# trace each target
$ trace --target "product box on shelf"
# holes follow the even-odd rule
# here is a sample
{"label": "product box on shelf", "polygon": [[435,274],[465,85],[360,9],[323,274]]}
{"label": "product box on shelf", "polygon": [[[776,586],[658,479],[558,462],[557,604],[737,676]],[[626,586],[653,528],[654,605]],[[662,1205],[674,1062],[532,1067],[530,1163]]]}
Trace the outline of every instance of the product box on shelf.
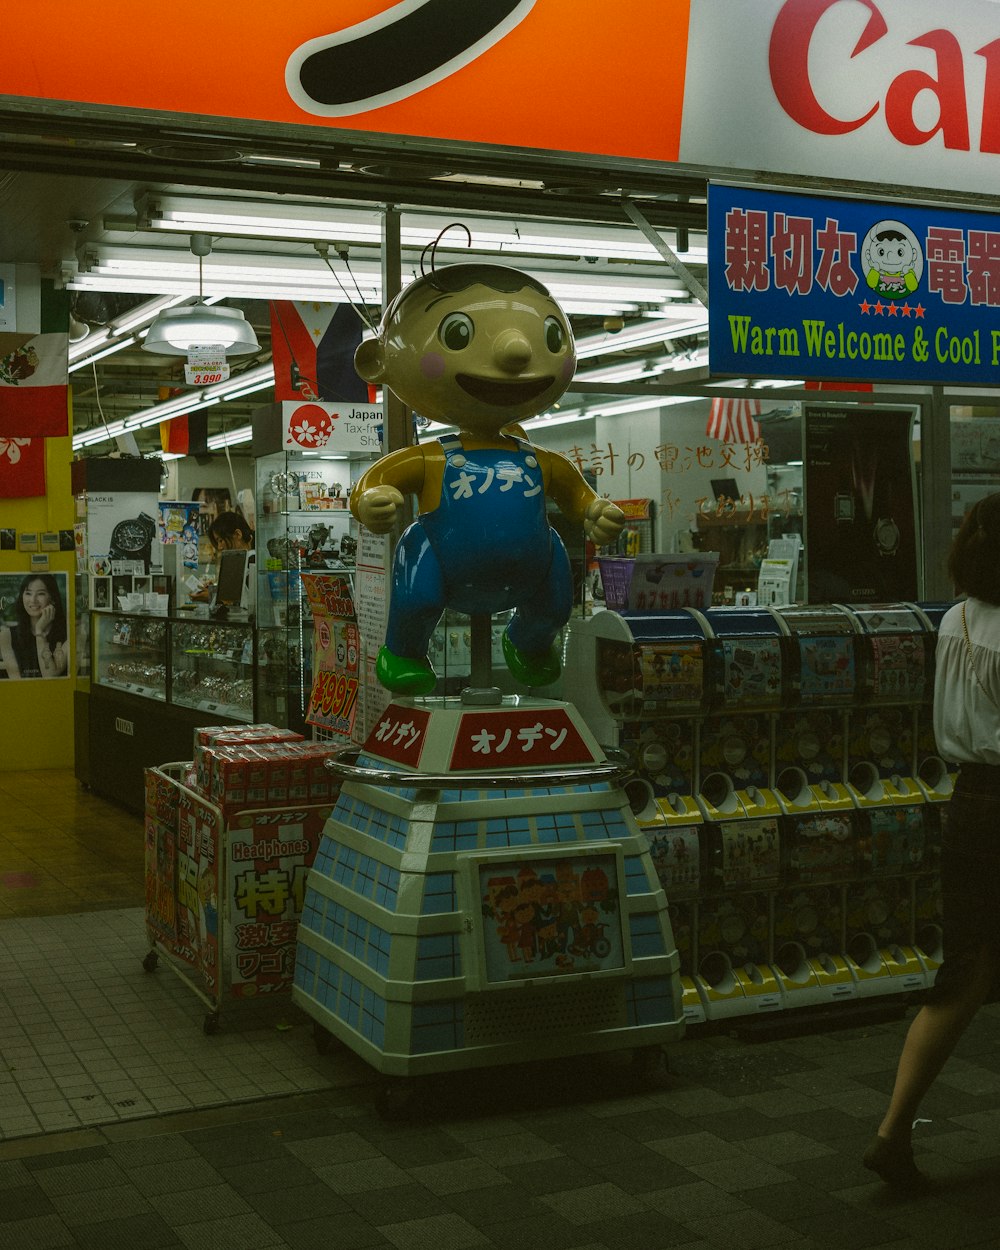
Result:
{"label": "product box on shelf", "polygon": [[325,764],[335,749],[332,745],[299,740],[212,746],[203,750],[202,765],[207,783],[202,792],[227,813],[250,807],[274,807],[298,801],[313,803],[329,801],[336,791],[336,784]]}
{"label": "product box on shelf", "polygon": [[207,795],[212,794],[212,779],[210,774],[211,752],[226,747],[234,747],[271,742],[283,742],[302,741],[302,735],[295,731],[264,723],[239,726],[209,726],[196,728],[194,733],[193,757],[195,777],[195,787]]}

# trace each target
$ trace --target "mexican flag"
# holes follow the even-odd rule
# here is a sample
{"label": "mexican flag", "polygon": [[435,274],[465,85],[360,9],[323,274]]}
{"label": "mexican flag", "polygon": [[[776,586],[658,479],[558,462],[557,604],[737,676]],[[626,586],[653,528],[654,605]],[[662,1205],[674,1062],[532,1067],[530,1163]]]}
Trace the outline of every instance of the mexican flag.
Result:
{"label": "mexican flag", "polygon": [[41,284],[40,333],[14,352],[0,359],[0,438],[33,438],[69,435],[68,348],[69,292],[56,290],[50,281]]}

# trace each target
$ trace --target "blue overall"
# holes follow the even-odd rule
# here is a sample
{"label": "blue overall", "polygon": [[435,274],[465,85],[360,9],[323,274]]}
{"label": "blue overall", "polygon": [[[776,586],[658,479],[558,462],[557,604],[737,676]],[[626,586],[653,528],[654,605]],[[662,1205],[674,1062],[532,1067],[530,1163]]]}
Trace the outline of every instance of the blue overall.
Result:
{"label": "blue overall", "polygon": [[572,576],[564,544],[547,522],[541,470],[530,444],[518,439],[518,451],[495,448],[466,452],[456,435],[439,439],[447,457],[439,507],[418,517],[403,533],[394,556],[386,647],[396,656],[424,658],[430,638],[445,606],[470,616],[517,609],[506,631],[511,643],[526,655],[546,654],[572,610]]}

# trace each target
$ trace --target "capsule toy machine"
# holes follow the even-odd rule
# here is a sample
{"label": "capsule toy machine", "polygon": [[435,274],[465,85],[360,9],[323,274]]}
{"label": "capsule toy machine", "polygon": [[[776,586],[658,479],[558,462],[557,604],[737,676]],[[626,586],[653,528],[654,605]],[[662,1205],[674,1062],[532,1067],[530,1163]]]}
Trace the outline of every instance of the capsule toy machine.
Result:
{"label": "capsule toy machine", "polygon": [[782,887],[775,899],[775,970],[788,1006],[808,1005],[856,995],[856,979],[844,954],[844,872],[856,849],[856,806],[846,782],[846,716],[857,691],[857,626],[849,613],[835,605],[775,607],[774,611],[783,621],[789,633],[785,708],[777,716],[775,759],[775,788],[783,813],[781,826],[784,850]]}
{"label": "capsule toy machine", "polygon": [[857,694],[856,624],[848,612],[835,605],[821,606],[783,606],[774,608],[788,630],[787,703],[776,719],[775,786],[782,808],[789,813],[818,812],[832,806],[836,811],[849,794],[845,786],[847,711]]}
{"label": "capsule toy machine", "polygon": [[[859,626],[859,698],[848,715],[848,783],[858,808],[861,858],[859,880],[849,887],[847,900],[848,940],[858,969],[877,970],[879,962],[893,979],[889,992],[921,988],[927,984],[926,970],[914,945],[914,891],[923,860],[928,798],[917,779],[916,730],[918,711],[928,684],[930,623],[915,605],[901,603],[849,607]],[[869,949],[873,940],[878,942],[877,953]]]}
{"label": "capsule toy machine", "polygon": [[939,755],[933,728],[934,661],[936,652],[938,632],[941,620],[949,608],[953,606],[953,602],[934,602],[915,605],[927,622],[929,632],[926,637],[927,657],[927,673],[923,697],[917,709],[916,742],[916,777],[930,804],[948,803],[954,788],[955,772]]}
{"label": "capsule toy machine", "polygon": [[775,716],[783,701],[783,644],[787,634],[780,617],[766,609],[715,608],[704,612],[711,631],[711,705],[699,728],[698,763],[699,796],[708,814],[733,791],[747,816],[779,816],[780,808],[773,790],[774,772]]}
{"label": "capsule toy machine", "polygon": [[782,886],[775,896],[773,935],[775,972],[789,1008],[857,997],[857,980],[845,955],[845,896],[848,882],[856,875],[858,854],[857,810],[849,795],[839,793],[830,786],[831,794],[824,797],[822,807],[783,814],[781,822],[783,859]]}
{"label": "capsule toy machine", "polygon": [[896,802],[873,774],[867,780],[858,772],[850,788],[858,808],[854,820],[859,866],[856,877],[847,885],[845,901],[845,955],[861,996],[876,996],[924,988],[927,983],[926,971],[914,946],[914,874],[922,860],[926,824],[921,806]]}
{"label": "capsule toy machine", "polygon": [[869,782],[874,767],[878,780],[895,802],[922,803],[926,796],[917,781],[916,737],[918,711],[932,682],[930,661],[932,632],[929,620],[914,604],[899,603],[847,607],[858,624],[858,698],[849,711],[847,740],[848,781],[858,768],[862,779]]}
{"label": "capsule toy machine", "polygon": [[926,971],[928,982],[932,981],[943,956],[942,939],[943,918],[940,876],[940,847],[947,825],[956,777],[955,771],[939,755],[933,728],[934,663],[940,622],[953,602],[918,603],[918,608],[927,621],[928,672],[922,701],[917,712],[916,746],[917,780],[927,800],[924,858],[915,886],[915,949]]}
{"label": "capsule toy machine", "polygon": [[688,608],[651,613],[604,610],[587,619],[573,619],[567,628],[564,688],[601,744],[617,748],[627,755],[634,782],[629,787],[634,809],[640,813],[663,801],[676,814],[697,810],[693,798],[696,781],[698,720],[708,701],[707,673],[709,628],[702,613]]}
{"label": "capsule toy machine", "polygon": [[698,913],[703,874],[703,819],[700,812],[674,809],[668,800],[655,805],[655,811],[637,814],[637,823],[647,840],[654,869],[668,901],[668,912],[679,961],[682,1013],[687,1024],[703,1023],[707,1017],[704,1002],[695,981],[698,958]]}
{"label": "capsule toy machine", "polygon": [[771,910],[767,889],[778,881],[781,809],[773,789],[774,718],[783,696],[783,625],[767,608],[716,608],[703,613],[711,630],[710,661],[711,704],[698,729],[697,801],[705,815],[706,891],[699,905],[699,971],[697,983],[712,1015],[773,1010],[781,1003],[770,959],[769,925]]}
{"label": "capsule toy machine", "polygon": [[716,811],[716,819],[706,820],[703,833],[704,882],[697,908],[697,968],[694,979],[709,1020],[778,1010],[785,1006],[772,965],[772,891],[781,879],[778,816],[751,817],[735,812],[728,815]]}
{"label": "capsule toy machine", "polygon": [[698,610],[680,609],[653,612],[603,611],[588,619],[572,619],[566,629],[564,689],[598,740],[626,761],[630,776],[624,787],[638,826],[649,839],[659,879],[669,901],[670,915],[681,963],[682,1008],[688,1022],[705,1020],[704,1004],[693,979],[697,961],[698,895],[700,891],[704,813],[695,798],[698,719],[707,702],[708,625]]}
{"label": "capsule toy machine", "polygon": [[[925,988],[928,983],[927,969],[915,946],[915,885],[923,862],[928,825],[925,808],[919,805],[881,802],[861,809],[858,878],[847,889],[847,948],[856,968],[877,974],[863,979],[863,993],[893,993]],[[890,984],[874,985],[882,974],[879,965],[889,973]]]}

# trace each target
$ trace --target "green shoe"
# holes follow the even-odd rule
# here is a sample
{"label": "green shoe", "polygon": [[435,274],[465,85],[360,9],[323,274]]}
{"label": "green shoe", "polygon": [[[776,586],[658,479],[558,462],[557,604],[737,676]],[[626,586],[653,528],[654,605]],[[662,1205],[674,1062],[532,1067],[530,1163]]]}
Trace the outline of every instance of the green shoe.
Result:
{"label": "green shoe", "polygon": [[417,696],[432,693],[437,681],[437,676],[426,659],[417,659],[396,655],[383,645],[378,654],[376,664],[376,677],[381,685],[394,694]]}
{"label": "green shoe", "polygon": [[530,687],[537,687],[549,685],[557,679],[561,672],[561,662],[557,648],[554,643],[548,652],[538,655],[527,655],[519,650],[511,641],[506,632],[502,636],[502,649],[507,666],[512,675],[521,683]]}

